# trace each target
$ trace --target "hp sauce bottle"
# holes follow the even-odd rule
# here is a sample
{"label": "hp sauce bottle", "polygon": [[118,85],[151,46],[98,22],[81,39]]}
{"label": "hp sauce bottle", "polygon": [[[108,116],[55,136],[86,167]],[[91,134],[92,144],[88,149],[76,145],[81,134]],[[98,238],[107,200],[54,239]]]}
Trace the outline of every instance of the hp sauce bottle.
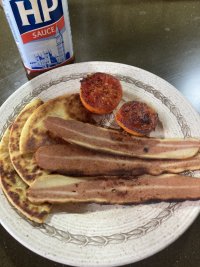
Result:
{"label": "hp sauce bottle", "polygon": [[42,73],[57,67],[72,63],[74,59],[72,42],[70,25],[67,0],[3,0],[3,5],[5,13],[23,62],[27,75],[28,79],[32,79]]}

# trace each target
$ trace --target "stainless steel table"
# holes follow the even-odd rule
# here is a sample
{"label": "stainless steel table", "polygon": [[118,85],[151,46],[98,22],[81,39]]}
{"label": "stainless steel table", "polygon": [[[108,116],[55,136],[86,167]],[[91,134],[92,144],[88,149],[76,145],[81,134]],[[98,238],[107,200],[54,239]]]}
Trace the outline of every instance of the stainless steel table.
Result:
{"label": "stainless steel table", "polygon": [[[69,0],[69,7],[76,62],[91,61],[108,61],[124,63],[136,66],[152,72],[168,81],[184,94],[186,98],[190,101],[196,110],[200,112],[200,1],[177,1],[117,0],[104,1],[102,0]],[[142,267],[158,267],[162,266],[169,267],[195,267],[200,266],[200,216],[187,231],[174,243],[159,253],[149,258],[137,263],[127,266]],[[0,105],[21,85],[24,84],[27,80],[20,58],[7,23],[2,9],[0,9]],[[16,241],[0,226],[0,267],[10,267],[63,266],[63,265],[55,263],[36,255],[21,245]]]}

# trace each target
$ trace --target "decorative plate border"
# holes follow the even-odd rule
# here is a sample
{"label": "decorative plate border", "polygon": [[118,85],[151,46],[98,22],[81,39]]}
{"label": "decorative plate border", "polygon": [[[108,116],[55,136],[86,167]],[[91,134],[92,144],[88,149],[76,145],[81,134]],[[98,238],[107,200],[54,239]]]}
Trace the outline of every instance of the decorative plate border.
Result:
{"label": "decorative plate border", "polygon": [[[33,223],[17,212],[24,219],[32,226],[39,229],[42,233],[51,237],[56,238],[62,242],[71,243],[81,246],[85,246],[89,245],[96,246],[105,246],[109,244],[119,244],[126,241],[139,238],[154,230],[160,226],[163,222],[170,218],[179,207],[180,203],[171,203],[154,218],[145,224],[130,231],[123,233],[119,233],[111,235],[99,236],[91,236],[75,234],[65,231],[59,229],[49,224],[44,223],[42,224]],[[153,87],[140,81],[130,77],[118,74],[114,74],[119,80],[136,86],[144,90],[152,95],[163,103],[177,119],[184,137],[191,137],[191,131],[185,119],[180,112],[178,108],[174,105],[172,101],[170,100],[159,91]],[[72,80],[81,79],[89,73],[79,73],[77,74],[72,74],[68,76],[64,76],[59,78],[55,80],[52,80],[39,86],[32,91],[25,97],[19,105],[17,105],[2,128],[0,138],[2,137],[5,131],[25,105],[29,103],[33,98],[37,96],[44,91],[48,90],[51,86],[66,82]],[[186,173],[187,175],[193,176],[193,172],[191,171]]]}
{"label": "decorative plate border", "polygon": [[37,224],[30,221],[28,221],[33,227],[37,227],[41,232],[48,236],[56,238],[63,242],[75,244],[81,246],[85,246],[89,245],[96,246],[105,246],[109,244],[119,244],[126,241],[139,238],[154,230],[161,225],[161,223],[165,221],[172,216],[174,212],[178,209],[179,205],[178,203],[170,203],[168,207],[166,208],[155,217],[145,224],[132,230],[127,232],[123,232],[115,234],[102,236],[90,236],[70,233],[69,231],[65,231],[58,229],[51,225],[45,223],[41,224]]}

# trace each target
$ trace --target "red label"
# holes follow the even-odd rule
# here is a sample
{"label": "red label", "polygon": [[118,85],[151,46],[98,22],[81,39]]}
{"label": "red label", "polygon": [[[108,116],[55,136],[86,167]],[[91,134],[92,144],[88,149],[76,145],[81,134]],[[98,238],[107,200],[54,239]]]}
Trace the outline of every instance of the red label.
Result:
{"label": "red label", "polygon": [[49,36],[54,36],[56,34],[57,28],[60,30],[64,27],[65,23],[64,22],[64,16],[62,16],[58,21],[52,24],[45,27],[44,27],[34,30],[27,32],[21,35],[22,39],[24,44],[29,42],[41,39],[51,37]]}

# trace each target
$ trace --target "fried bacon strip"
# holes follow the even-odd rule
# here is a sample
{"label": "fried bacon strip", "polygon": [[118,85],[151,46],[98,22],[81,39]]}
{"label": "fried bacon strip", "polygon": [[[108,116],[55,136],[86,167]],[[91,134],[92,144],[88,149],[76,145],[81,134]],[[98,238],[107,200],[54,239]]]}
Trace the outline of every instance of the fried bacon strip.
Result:
{"label": "fried bacon strip", "polygon": [[194,157],[189,159],[177,160],[173,160],[141,159],[101,153],[97,151],[86,149],[82,147],[69,144],[67,145],[61,145],[53,145],[41,147],[38,149],[35,156],[38,166],[46,170],[53,172],[75,176],[99,176],[108,175],[112,176],[116,175],[119,176],[128,175],[132,176],[145,174],[158,175],[165,172],[172,173],[179,173],[188,170],[195,170],[200,169],[200,154]]}
{"label": "fried bacon strip", "polygon": [[198,153],[200,144],[200,140],[191,138],[189,139],[159,139],[140,137],[131,136],[127,134],[113,130],[99,127],[89,124],[73,120],[65,120],[60,118],[54,117],[48,117],[44,122],[47,129],[52,133],[71,143],[95,150],[102,151],[112,154],[128,156],[141,158],[160,159],[183,159],[192,157]]}
{"label": "fried bacon strip", "polygon": [[80,202],[89,202],[104,203],[117,204],[142,203],[152,201],[166,201],[195,200],[200,199],[200,178],[196,178],[172,174],[166,174],[168,175],[154,176],[150,176],[146,175],[138,178],[121,179],[123,178],[116,179],[112,179],[108,177],[103,179],[79,179],[70,177],[55,175],[51,175],[37,179],[29,189],[27,194],[30,201],[34,203],[50,202],[51,203]]}

